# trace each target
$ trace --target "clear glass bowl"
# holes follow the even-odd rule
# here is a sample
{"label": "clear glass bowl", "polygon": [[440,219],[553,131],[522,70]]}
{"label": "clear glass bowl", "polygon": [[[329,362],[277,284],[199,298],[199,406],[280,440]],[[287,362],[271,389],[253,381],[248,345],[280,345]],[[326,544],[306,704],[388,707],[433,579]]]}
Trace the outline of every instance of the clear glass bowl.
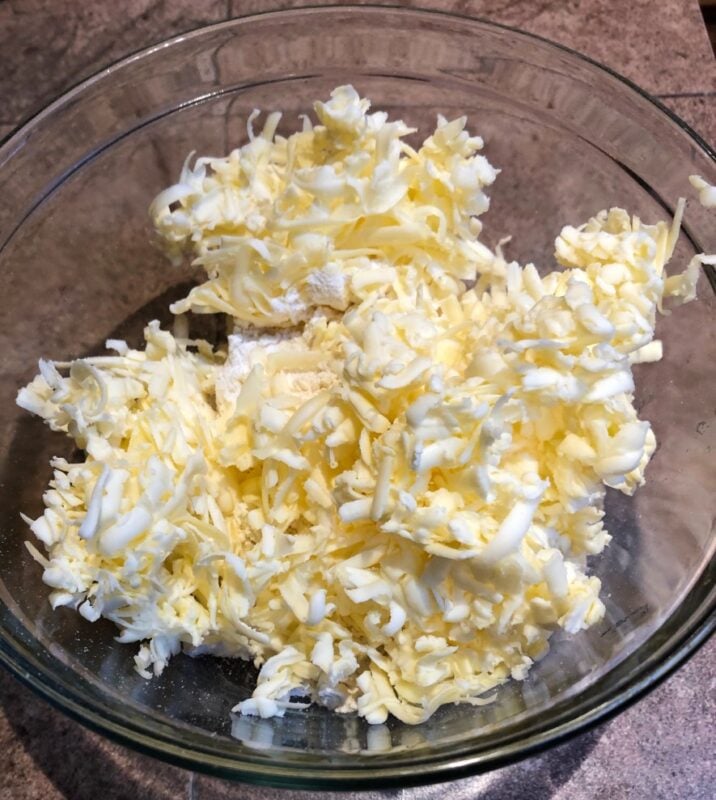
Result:
{"label": "clear glass bowl", "polygon": [[[254,672],[240,661],[179,656],[161,678],[146,682],[133,671],[133,647],[116,644],[112,624],[88,623],[67,608],[51,612],[38,568],[22,545],[28,534],[19,513],[38,514],[52,454],[69,454],[69,443],[14,406],[15,389],[32,377],[38,357],[68,358],[101,351],[107,337],[124,337],[138,344],[143,325],[152,318],[168,320],[167,306],[197,277],[190,268],[172,269],[152,245],[146,207],[157,191],[173,182],[188,152],[224,154],[245,140],[245,119],[253,108],[284,110],[283,131],[298,125],[297,117],[339,83],[350,82],[382,108],[427,132],[438,113],[469,116],[470,128],[484,135],[488,158],[502,169],[484,225],[488,243],[512,233],[511,256],[550,265],[555,235],[564,223],[579,223],[603,207],[620,204],[649,221],[669,217],[679,196],[690,193],[687,176],[695,171],[716,184],[713,152],[689,128],[631,84],[577,54],[515,30],[440,13],[370,8],[325,8],[268,14],[230,21],[176,38],[132,56],[86,81],[43,111],[0,146],[0,269],[2,380],[0,384],[0,662],[59,707],[97,730],[146,752],[188,767],[235,779],[276,785],[347,788],[425,783],[482,771],[539,750],[615,713],[667,675],[701,643],[714,626],[713,520],[716,513],[714,391],[716,384],[715,283],[702,280],[699,300],[660,320],[658,333],[665,342],[665,360],[638,369],[638,408],[652,422],[661,445],[634,500],[610,493],[606,520],[615,540],[591,568],[603,580],[606,621],[578,637],[555,637],[552,652],[533,669],[527,682],[505,685],[492,705],[443,707],[428,723],[414,729],[393,721],[380,728],[314,708],[275,720],[231,719],[230,707],[250,691]],[[716,229],[698,203],[689,204],[675,259],[683,264],[696,251],[716,252]]]}

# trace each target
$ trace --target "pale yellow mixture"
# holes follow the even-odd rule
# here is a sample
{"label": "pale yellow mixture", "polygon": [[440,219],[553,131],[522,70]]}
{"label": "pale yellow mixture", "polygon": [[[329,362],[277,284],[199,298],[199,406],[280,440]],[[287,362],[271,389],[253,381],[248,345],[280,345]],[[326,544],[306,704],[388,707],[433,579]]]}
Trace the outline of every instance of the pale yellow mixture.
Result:
{"label": "pale yellow mixture", "polygon": [[682,201],[672,224],[646,224],[619,209],[606,210],[579,227],[565,226],[556,241],[558,269],[540,277],[534,266],[511,263],[479,241],[487,188],[498,176],[461,120],[444,121],[417,151],[403,141],[410,128],[377,112],[348,85],[315,106],[318,122],[287,138],[275,134],[280,115],[269,115],[260,134],[249,125],[249,142],[225,158],[200,158],[151,204],[154,224],[175,257],[190,251],[209,277],[172,311],[229,314],[235,331],[219,350],[148,324],[144,351],[110,340],[111,354],[64,364],[47,362],[17,400],[87,451],[80,464],[57,459],[44,514],[29,524],[47,555],[27,544],[44,568],[53,606],[70,605],[91,621],[106,616],[121,628],[120,641],[140,643],[136,666],[143,676],[159,673],[179,650],[251,658],[261,667],[255,693],[236,707],[244,714],[283,715],[299,695],[379,724],[390,715],[418,724],[447,702],[489,702],[484,693],[510,678],[522,680],[558,626],[574,634],[601,619],[600,581],[586,573],[586,557],[600,552],[610,539],[602,521],[606,486],[631,494],[642,482],[656,439],[634,408],[632,364],[662,357],[653,327],[663,299],[693,300],[702,256],[672,278],[664,274],[678,235]]}

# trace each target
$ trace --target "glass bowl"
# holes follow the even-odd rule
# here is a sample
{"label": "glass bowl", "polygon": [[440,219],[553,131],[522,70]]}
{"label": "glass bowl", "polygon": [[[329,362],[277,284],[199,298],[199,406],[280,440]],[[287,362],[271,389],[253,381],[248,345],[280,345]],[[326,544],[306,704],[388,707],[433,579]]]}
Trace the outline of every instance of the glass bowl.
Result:
{"label": "glass bowl", "polygon": [[[714,391],[716,372],[713,275],[701,282],[699,300],[658,321],[666,355],[660,363],[637,368],[637,407],[652,422],[660,444],[643,487],[633,499],[610,493],[606,519],[614,541],[590,568],[602,579],[607,615],[602,624],[575,637],[554,637],[552,650],[523,683],[507,683],[490,706],[444,706],[427,724],[412,728],[393,721],[378,727],[316,708],[271,720],[231,718],[230,708],[249,693],[255,673],[243,661],[177,656],[161,677],[147,682],[133,671],[134,647],[117,644],[111,623],[89,623],[67,608],[51,612],[40,571],[22,544],[28,533],[19,512],[38,515],[52,454],[70,455],[69,443],[14,406],[15,390],[33,376],[39,356],[63,359],[100,352],[107,337],[122,337],[138,345],[143,325],[151,319],[169,320],[168,306],[198,277],[190,267],[171,268],[152,243],[147,207],[156,192],[173,182],[189,151],[222,155],[246,140],[245,118],[255,108],[284,110],[283,132],[299,125],[298,116],[338,84],[351,82],[375,104],[426,132],[433,129],[436,114],[468,115],[470,129],[485,136],[487,157],[503,171],[494,187],[483,236],[490,245],[511,233],[510,256],[550,265],[555,235],[565,223],[580,223],[605,206],[622,205],[646,220],[669,219],[678,197],[692,192],[686,176],[696,172],[716,184],[713,152],[689,128],[630,83],[573,52],[526,34],[484,22],[433,12],[346,7],[279,12],[234,20],[183,35],[127,58],[74,88],[11,136],[0,148],[0,282],[3,313],[0,418],[0,662],[53,703],[84,723],[130,746],[190,768],[249,782],[298,787],[349,788],[426,783],[483,771],[553,744],[619,711],[673,670],[702,642],[714,626],[713,520],[716,513]],[[716,228],[698,203],[689,203],[674,262],[684,264],[695,251],[716,252]]]}

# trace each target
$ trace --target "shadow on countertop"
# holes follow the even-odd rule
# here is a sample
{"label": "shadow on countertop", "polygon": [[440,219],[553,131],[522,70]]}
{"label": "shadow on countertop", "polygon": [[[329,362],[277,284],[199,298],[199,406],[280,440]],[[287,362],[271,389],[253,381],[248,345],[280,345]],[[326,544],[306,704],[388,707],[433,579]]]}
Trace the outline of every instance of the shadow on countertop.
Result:
{"label": "shadow on countertop", "polygon": [[[0,670],[0,797],[17,799],[46,797],[46,786],[39,771],[54,785],[61,797],[71,800],[176,800],[186,796],[189,773],[135,753],[112,743],[66,716],[35,695],[6,672]],[[32,766],[21,758],[11,758],[11,750],[19,745],[32,760]],[[23,786],[24,792],[20,796],[15,788]],[[9,726],[1,725],[3,714]],[[2,736],[4,726],[9,736]]]}

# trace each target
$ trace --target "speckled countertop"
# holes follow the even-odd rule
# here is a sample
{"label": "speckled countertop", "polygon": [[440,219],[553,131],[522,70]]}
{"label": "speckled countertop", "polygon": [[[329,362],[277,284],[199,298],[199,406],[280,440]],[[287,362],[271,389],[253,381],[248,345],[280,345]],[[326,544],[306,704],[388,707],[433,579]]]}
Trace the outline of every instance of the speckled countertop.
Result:
{"label": "speckled countertop", "polygon": [[[672,678],[618,718],[543,755],[483,776],[434,787],[367,794],[362,797],[468,800],[585,800],[601,796],[617,800],[711,800],[716,782],[713,741],[716,718],[716,642],[709,643]],[[200,25],[269,8],[321,4],[320,0],[297,2],[247,0],[137,0],[0,0],[0,137],[74,83],[129,52]],[[614,68],[657,96],[713,144],[716,133],[716,66],[696,0],[483,0],[424,0],[397,4],[456,10],[520,27],[568,45]],[[170,767],[110,743],[69,720],[5,674],[0,674],[0,800],[168,799],[307,800],[309,793],[272,790],[229,784]],[[358,796],[329,793],[326,798]]]}

